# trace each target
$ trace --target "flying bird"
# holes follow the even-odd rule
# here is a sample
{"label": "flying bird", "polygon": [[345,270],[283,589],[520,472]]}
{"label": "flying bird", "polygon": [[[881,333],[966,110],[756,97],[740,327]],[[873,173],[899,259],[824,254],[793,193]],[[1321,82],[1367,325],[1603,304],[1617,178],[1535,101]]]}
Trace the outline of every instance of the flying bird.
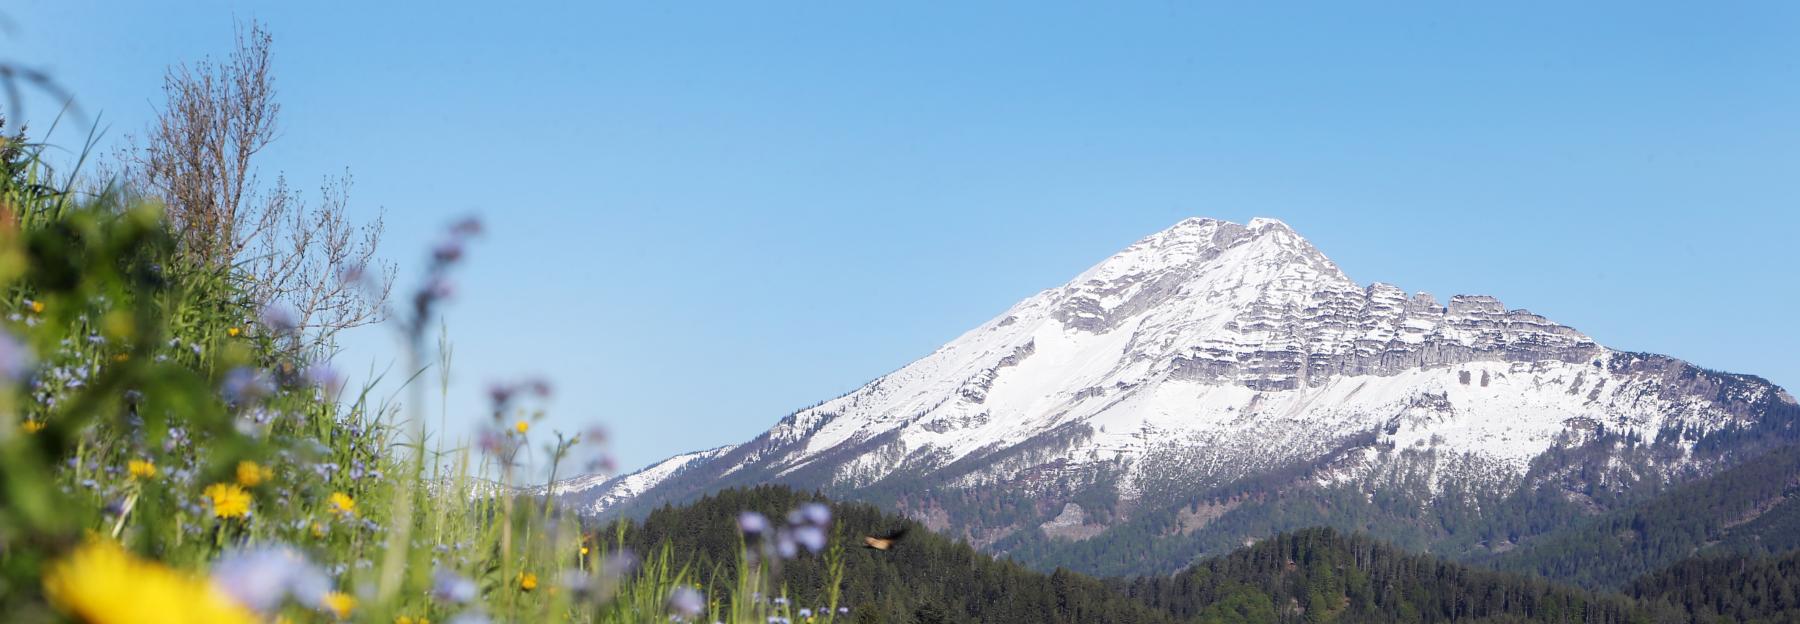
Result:
{"label": "flying bird", "polygon": [[878,537],[874,536],[865,536],[863,539],[865,548],[885,551],[889,550],[905,536],[908,530],[904,527],[886,535]]}

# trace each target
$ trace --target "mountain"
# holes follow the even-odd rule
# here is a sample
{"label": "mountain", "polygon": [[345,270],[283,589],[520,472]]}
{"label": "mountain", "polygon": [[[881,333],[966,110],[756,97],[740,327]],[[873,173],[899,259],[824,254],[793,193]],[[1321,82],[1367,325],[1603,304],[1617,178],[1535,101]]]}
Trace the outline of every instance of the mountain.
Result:
{"label": "mountain", "polygon": [[1760,378],[1705,370],[1666,356],[1612,350],[1576,330],[1486,296],[1456,295],[1445,301],[1380,282],[1361,286],[1286,224],[1267,218],[1243,224],[1191,218],[1139,241],[1057,288],[1042,291],[930,354],[843,396],[797,411],[745,444],[675,457],[629,476],[558,483],[556,493],[591,516],[640,515],[659,504],[684,501],[726,487],[778,482],[896,509],[933,528],[1044,568],[1065,565],[1101,574],[1165,572],[1286,530],[1317,525],[1369,531],[1405,546],[1468,559],[1487,556],[1586,517],[1637,504],[1675,484],[1719,472],[1794,438],[1799,414],[1792,396]]}

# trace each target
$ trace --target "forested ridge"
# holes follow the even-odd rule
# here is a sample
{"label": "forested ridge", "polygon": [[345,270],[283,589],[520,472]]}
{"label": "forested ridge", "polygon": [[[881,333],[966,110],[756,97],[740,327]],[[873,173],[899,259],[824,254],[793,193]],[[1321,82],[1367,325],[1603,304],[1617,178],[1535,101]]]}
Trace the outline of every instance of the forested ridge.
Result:
{"label": "forested ridge", "polygon": [[1499,569],[1553,578],[1588,587],[1619,588],[1635,577],[1691,557],[1709,553],[1758,555],[1780,553],[1800,545],[1800,506],[1791,499],[1800,483],[1800,446],[1774,450],[1731,470],[1671,489],[1664,495],[1638,505],[1574,522],[1568,528],[1526,541],[1516,549],[1493,558],[1490,564]]}
{"label": "forested ridge", "polygon": [[[1043,573],[934,533],[911,520],[863,503],[834,503],[834,543],[845,543],[841,604],[849,605],[854,622],[1165,622],[1169,623],[1582,622],[1586,623],[1787,622],[1800,618],[1800,553],[1776,557],[1712,556],[1687,559],[1611,588],[1588,589],[1538,576],[1502,571],[1412,552],[1369,535],[1319,528],[1280,534],[1222,556],[1205,558],[1174,574],[1103,579],[1061,569]],[[745,510],[774,514],[825,498],[779,486],[723,490],[684,506],[663,506],[641,520],[594,528],[599,535],[640,553],[666,552],[676,565],[688,567],[700,583],[729,586],[742,542],[734,520]],[[798,606],[824,600],[814,588],[825,587],[829,569],[821,557],[802,557],[782,562],[781,574]],[[889,552],[855,547],[867,535],[888,535],[903,529],[906,536]],[[1590,559],[1585,563],[1603,571],[1617,568],[1616,563]],[[1688,505],[1706,505],[1710,499],[1692,499]],[[1767,470],[1782,470],[1773,456]]]}
{"label": "forested ridge", "polygon": [[[998,559],[937,534],[912,521],[861,503],[834,503],[833,541],[852,545],[845,553],[841,603],[850,606],[853,622],[1108,623],[1181,621],[1122,595],[1101,580],[1065,571],[1042,574],[1010,560]],[[725,490],[680,507],[664,506],[623,528],[623,544],[637,553],[655,553],[667,545],[676,563],[689,565],[703,582],[718,577],[720,585],[730,585],[741,543],[736,519],[746,510],[775,516],[802,503],[824,498],[778,486]],[[822,587],[827,568],[823,559],[803,557],[782,562],[781,574],[797,604],[807,606],[824,600],[812,588]],[[863,537],[888,535],[904,529],[906,535],[889,551],[857,547]],[[617,523],[599,532],[608,539],[621,530]]]}

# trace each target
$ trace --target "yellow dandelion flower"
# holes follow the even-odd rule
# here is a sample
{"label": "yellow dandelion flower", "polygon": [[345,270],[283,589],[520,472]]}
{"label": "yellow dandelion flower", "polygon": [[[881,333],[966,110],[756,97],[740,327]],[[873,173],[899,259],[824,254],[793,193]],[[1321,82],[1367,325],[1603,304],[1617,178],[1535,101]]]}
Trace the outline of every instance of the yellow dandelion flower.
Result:
{"label": "yellow dandelion flower", "polygon": [[529,428],[529,423],[523,420],[519,420],[515,425],[515,430],[520,434],[526,434]]}
{"label": "yellow dandelion flower", "polygon": [[28,419],[22,423],[22,427],[26,433],[34,434],[44,429],[48,425],[41,421]]}
{"label": "yellow dandelion flower", "polygon": [[584,545],[580,547],[579,551],[582,556],[588,555],[590,551],[589,547]]}
{"label": "yellow dandelion flower", "polygon": [[332,512],[347,515],[356,515],[356,502],[348,495],[342,492],[335,492],[329,496],[329,502]]}
{"label": "yellow dandelion flower", "polygon": [[33,300],[29,305],[31,312],[41,314],[46,308],[45,304],[41,301],[37,301]]}
{"label": "yellow dandelion flower", "polygon": [[207,487],[202,493],[211,500],[214,515],[219,518],[229,518],[244,517],[249,514],[252,498],[247,491],[235,484],[227,483],[217,483]]}
{"label": "yellow dandelion flower", "polygon": [[208,622],[249,624],[257,621],[256,615],[202,577],[177,571],[156,562],[140,559],[127,552],[115,542],[97,540],[82,546],[66,558],[52,565],[43,579],[45,594],[54,605],[80,620],[95,624],[117,624],[151,622]]}
{"label": "yellow dandelion flower", "polygon": [[532,573],[521,572],[519,576],[519,586],[521,591],[528,592],[535,590],[538,586],[538,579],[536,575]]}
{"label": "yellow dandelion flower", "polygon": [[241,333],[241,329],[237,327],[231,327],[226,330],[227,335],[230,337],[238,337]]}
{"label": "yellow dandelion flower", "polygon": [[269,471],[253,461],[244,460],[238,464],[236,470],[236,480],[239,485],[248,488],[256,487],[269,479],[271,475]]}
{"label": "yellow dandelion flower", "polygon": [[329,592],[322,599],[323,606],[338,619],[346,619],[354,609],[357,602],[355,598],[342,592]]}
{"label": "yellow dandelion flower", "polygon": [[152,462],[147,460],[133,459],[128,462],[128,469],[129,473],[133,479],[147,479],[154,478],[157,474],[157,468]]}

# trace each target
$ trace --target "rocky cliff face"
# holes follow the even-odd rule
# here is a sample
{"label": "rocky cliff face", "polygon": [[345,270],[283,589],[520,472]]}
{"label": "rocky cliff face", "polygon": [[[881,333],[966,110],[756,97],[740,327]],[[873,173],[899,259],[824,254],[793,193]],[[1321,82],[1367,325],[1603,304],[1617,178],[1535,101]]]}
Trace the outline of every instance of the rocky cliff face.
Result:
{"label": "rocky cliff face", "polygon": [[[625,512],[646,501],[677,500],[725,485],[780,481],[893,504],[983,544],[1047,523],[1056,536],[1083,537],[1108,524],[1205,490],[1295,466],[1310,467],[1294,478],[1346,484],[1387,469],[1399,451],[1432,451],[1418,483],[1435,492],[1447,480],[1473,480],[1508,488],[1524,480],[1535,458],[1557,447],[1580,444],[1599,429],[1650,438],[1674,429],[1691,438],[1756,422],[1764,405],[1793,400],[1761,379],[1702,371],[1672,358],[1615,352],[1570,328],[1486,296],[1457,295],[1445,302],[1383,283],[1360,285],[1284,223],[1262,218],[1244,225],[1192,218],[1133,244],[1060,287],[1041,292],[930,354],[853,392],[786,417],[761,437],[736,447],[680,458],[638,474],[570,490],[563,494],[596,514]],[[1677,472],[1685,456],[1676,452],[1663,468]]]}

